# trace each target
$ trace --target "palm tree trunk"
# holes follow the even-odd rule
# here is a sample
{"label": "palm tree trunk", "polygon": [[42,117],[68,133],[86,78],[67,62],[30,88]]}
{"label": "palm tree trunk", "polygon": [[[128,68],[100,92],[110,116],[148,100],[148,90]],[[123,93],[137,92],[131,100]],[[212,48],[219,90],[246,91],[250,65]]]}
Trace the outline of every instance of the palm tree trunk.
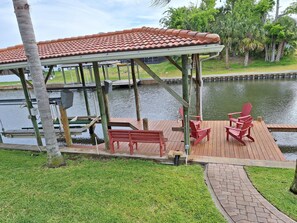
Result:
{"label": "palm tree trunk", "polygon": [[295,176],[292,184],[290,188],[290,192],[291,191],[295,194],[297,194],[297,159],[296,161]]}
{"label": "palm tree trunk", "polygon": [[281,57],[284,45],[284,41],[283,41],[279,43],[278,49],[275,61],[278,62],[279,62]]}
{"label": "palm tree trunk", "polygon": [[265,61],[269,61],[269,48],[268,44],[265,44]]}
{"label": "palm tree trunk", "polygon": [[63,157],[60,152],[57,141],[52,120],[49,103],[49,98],[47,93],[42,71],[41,63],[38,52],[38,48],[36,43],[34,31],[33,26],[31,19],[29,10],[29,6],[27,0],[13,0],[13,3],[18,24],[20,33],[22,39],[27,60],[33,83],[34,91],[36,97],[45,137],[47,154],[48,154],[48,167],[58,167],[65,164]]}
{"label": "palm tree trunk", "polygon": [[249,56],[249,51],[246,51],[245,54],[244,65],[245,67],[248,66]]}
{"label": "palm tree trunk", "polygon": [[273,39],[272,47],[271,58],[270,62],[274,62],[275,60],[276,45],[276,44],[274,40]]}
{"label": "palm tree trunk", "polygon": [[225,57],[226,69],[229,69],[230,68],[229,59],[229,49],[228,45],[226,45],[225,52]]}

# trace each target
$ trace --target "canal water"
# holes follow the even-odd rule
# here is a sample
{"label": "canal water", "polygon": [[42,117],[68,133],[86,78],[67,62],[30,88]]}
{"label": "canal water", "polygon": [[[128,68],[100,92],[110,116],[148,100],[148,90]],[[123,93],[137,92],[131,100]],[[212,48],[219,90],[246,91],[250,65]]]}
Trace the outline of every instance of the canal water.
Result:
{"label": "canal water", "polygon": [[[297,124],[297,81],[289,79],[287,80],[261,80],[241,81],[219,82],[209,82],[204,84],[203,93],[203,112],[204,120],[227,120],[227,113],[241,110],[242,103],[251,102],[253,106],[252,114],[254,118],[261,115],[266,123],[283,124]],[[159,120],[163,119],[174,120],[178,119],[178,109],[180,105],[168,92],[158,85],[144,85],[139,87],[139,91],[141,104],[141,116],[150,120]],[[134,98],[133,90],[126,89],[114,89],[109,95],[111,117],[125,117],[136,118]],[[5,129],[19,129],[23,127],[31,126],[30,120],[27,118],[28,114],[27,108],[19,105],[0,105],[0,118]],[[274,133],[272,134],[288,160],[293,160],[297,158],[297,133]],[[82,91],[75,91],[74,97],[73,107],[67,110],[69,116],[87,115],[84,102],[84,97]],[[0,99],[7,99],[24,98],[22,91],[0,91]],[[92,115],[99,115],[96,93],[89,91],[88,94]],[[3,137],[4,143],[24,143],[35,144],[35,139],[31,139],[7,138]],[[190,113],[194,114],[195,98],[194,90],[192,88]],[[177,85],[170,85],[177,93],[182,94],[182,86]],[[52,92],[49,97],[56,97],[61,94],[58,92]],[[96,132],[99,137],[103,137],[100,128],[96,128]],[[88,137],[87,132],[81,137]]]}

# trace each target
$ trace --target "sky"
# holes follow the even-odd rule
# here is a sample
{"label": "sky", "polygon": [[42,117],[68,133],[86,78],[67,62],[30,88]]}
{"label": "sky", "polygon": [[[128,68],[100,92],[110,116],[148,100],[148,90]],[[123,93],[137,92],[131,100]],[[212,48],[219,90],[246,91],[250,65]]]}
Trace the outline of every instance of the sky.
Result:
{"label": "sky", "polygon": [[[151,6],[151,0],[63,0],[28,0],[30,7],[31,19],[32,19],[35,32],[36,40],[39,41],[78,36],[93,34],[104,32],[115,31],[140,27],[144,26],[153,27],[160,27],[159,20],[163,17],[163,13],[170,7],[188,6],[192,2],[196,4],[201,2],[198,0],[173,0],[169,5],[164,7],[158,6]],[[4,48],[22,43],[21,40],[13,7],[12,0],[0,0],[0,25],[1,29],[0,40],[0,48]],[[280,0],[281,10],[286,8],[294,0]],[[225,0],[220,0],[219,3]]]}

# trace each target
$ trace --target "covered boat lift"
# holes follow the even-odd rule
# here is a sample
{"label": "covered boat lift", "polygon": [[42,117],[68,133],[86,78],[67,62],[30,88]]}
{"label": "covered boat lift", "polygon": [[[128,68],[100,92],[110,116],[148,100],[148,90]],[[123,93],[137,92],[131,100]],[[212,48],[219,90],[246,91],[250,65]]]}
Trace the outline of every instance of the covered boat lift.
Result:
{"label": "covered boat lift", "polygon": [[[96,85],[97,97],[99,104],[100,113],[105,144],[105,149],[109,149],[108,127],[109,119],[108,98],[101,85],[98,63],[105,61],[119,60],[126,59],[131,61],[131,71],[135,96],[137,120],[141,119],[140,113],[139,96],[136,81],[135,62],[143,69],[156,81],[163,87],[183,106],[185,124],[184,129],[184,143],[185,151],[188,151],[190,143],[188,119],[189,115],[189,77],[191,69],[195,70],[196,75],[197,113],[202,114],[201,104],[202,80],[200,55],[204,54],[215,56],[221,52],[224,46],[220,44],[220,37],[216,34],[203,33],[187,30],[165,29],[143,27],[134,29],[91,35],[39,42],[38,45],[39,53],[42,65],[50,68],[45,78],[46,83],[55,65],[68,64],[77,64],[80,69],[82,81],[82,85],[85,86],[83,79],[84,76],[82,67],[84,63],[91,63],[93,70]],[[28,95],[28,86],[31,83],[25,80],[23,71],[27,66],[27,62],[22,44],[17,46],[0,49],[0,70],[10,70],[21,78],[29,113],[34,127],[38,144],[41,142],[39,131],[36,125],[36,118],[31,112],[32,104]],[[183,95],[181,96],[174,91],[140,59],[146,57],[166,57],[182,74],[182,81]],[[172,59],[172,56],[181,56],[182,60],[181,66]],[[65,134],[67,145],[71,145],[71,137]],[[89,116],[88,104],[86,99],[86,105],[87,113]],[[67,128],[67,118],[64,127]]]}

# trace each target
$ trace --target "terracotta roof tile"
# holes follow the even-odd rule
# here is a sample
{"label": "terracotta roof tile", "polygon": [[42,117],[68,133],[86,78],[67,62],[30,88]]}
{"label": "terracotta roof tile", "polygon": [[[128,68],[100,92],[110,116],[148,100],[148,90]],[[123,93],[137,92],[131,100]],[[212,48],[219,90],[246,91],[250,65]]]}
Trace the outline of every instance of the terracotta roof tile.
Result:
{"label": "terracotta roof tile", "polygon": [[[210,44],[216,44],[220,43],[220,38],[217,34],[201,33],[188,30],[164,29],[145,27],[133,29],[113,32],[90,35],[38,42],[38,48],[41,59],[64,57],[76,55],[82,55],[99,53],[127,51],[153,49],[175,47]],[[7,47],[9,48],[0,49],[0,64],[26,61],[24,50],[22,45]]]}

